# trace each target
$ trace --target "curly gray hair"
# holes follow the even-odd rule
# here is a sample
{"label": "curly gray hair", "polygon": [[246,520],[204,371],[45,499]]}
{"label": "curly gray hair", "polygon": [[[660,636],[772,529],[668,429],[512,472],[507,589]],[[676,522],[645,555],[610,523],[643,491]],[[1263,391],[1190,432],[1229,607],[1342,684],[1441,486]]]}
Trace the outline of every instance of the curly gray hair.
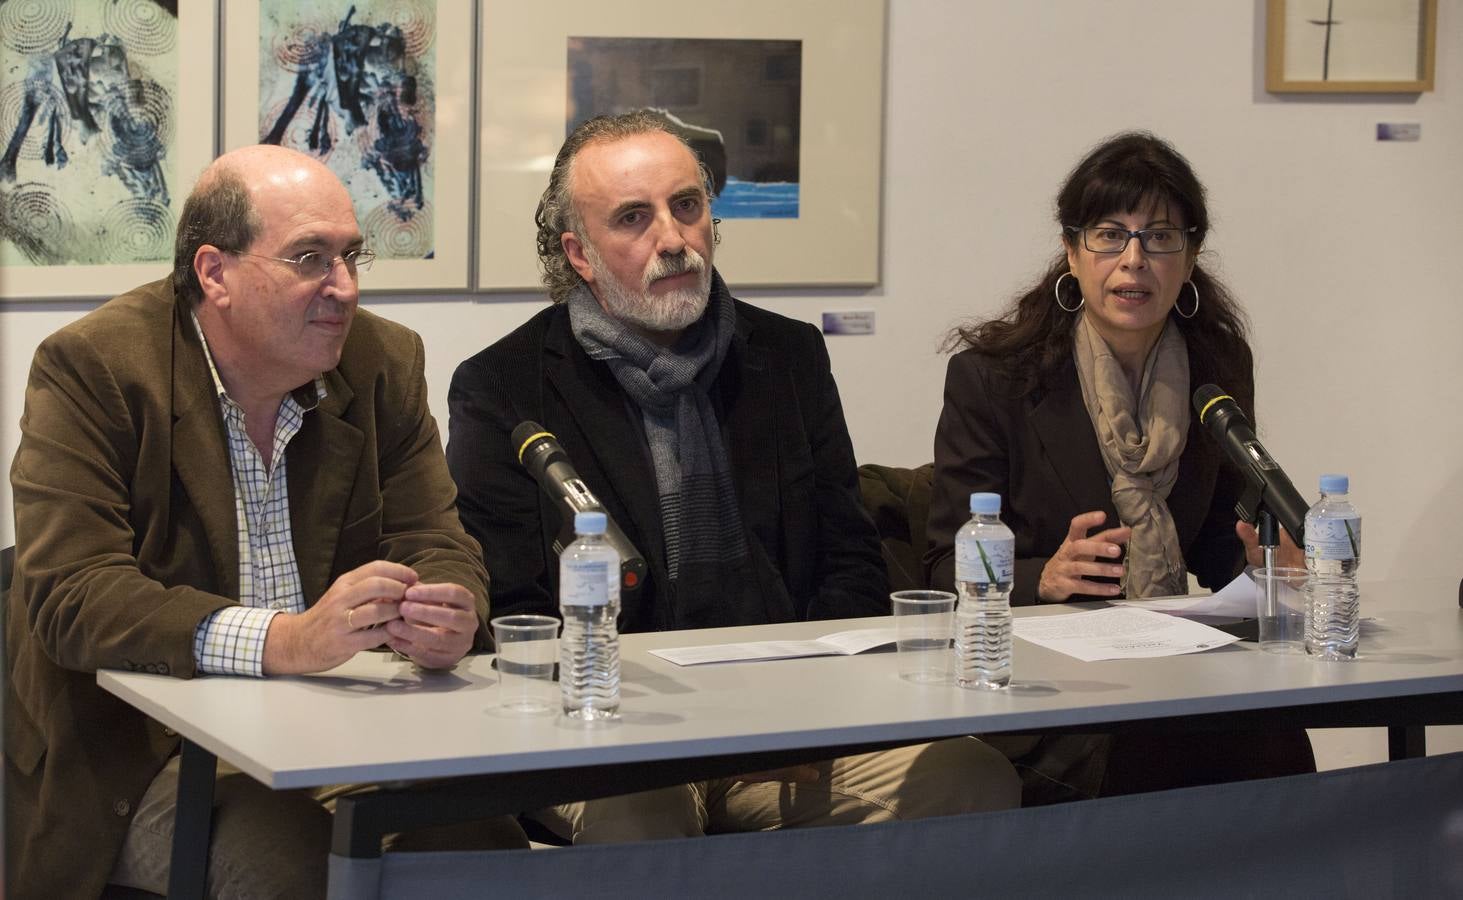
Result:
{"label": "curly gray hair", "polygon": [[644,109],[622,114],[595,116],[574,129],[557,154],[548,185],[539,202],[535,215],[537,249],[542,271],[542,280],[553,303],[562,302],[583,280],[572,266],[562,245],[561,236],[567,232],[581,232],[583,225],[574,206],[571,188],[573,163],[580,150],[594,141],[611,141],[648,133],[661,132],[676,137],[696,158],[708,198],[714,195],[712,174],[685,138],[663,114],[657,111]]}

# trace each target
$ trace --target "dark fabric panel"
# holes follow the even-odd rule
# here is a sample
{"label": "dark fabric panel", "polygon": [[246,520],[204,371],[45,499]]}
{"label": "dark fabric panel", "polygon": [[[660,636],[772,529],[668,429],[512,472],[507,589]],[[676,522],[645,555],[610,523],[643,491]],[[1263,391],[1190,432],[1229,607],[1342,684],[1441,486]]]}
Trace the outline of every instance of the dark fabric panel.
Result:
{"label": "dark fabric panel", "polygon": [[1165,897],[1326,896],[1362,898],[1463,895],[1463,759],[1462,753],[1279,779],[1236,783],[996,813],[847,828],[732,835],[642,844],[479,854],[398,854],[385,857],[381,896],[482,897],[624,897],[1003,896]]}

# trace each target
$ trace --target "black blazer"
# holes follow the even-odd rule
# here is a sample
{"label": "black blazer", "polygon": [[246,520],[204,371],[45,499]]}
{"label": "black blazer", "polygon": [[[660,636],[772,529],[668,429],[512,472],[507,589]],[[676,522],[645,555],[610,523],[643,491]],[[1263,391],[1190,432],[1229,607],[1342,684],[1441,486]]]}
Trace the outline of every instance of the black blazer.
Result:
{"label": "black blazer", "polygon": [[[943,408],[934,441],[934,481],[928,531],[931,546],[924,563],[931,586],[949,589],[954,583],[954,533],[969,519],[968,495],[976,490],[1002,494],[1002,518],[1016,535],[1016,564],[1012,604],[1033,605],[1042,568],[1061,545],[1076,514],[1101,509],[1108,514],[1107,528],[1119,525],[1095,431],[1085,406],[1074,363],[1070,360],[1043,385],[1028,390],[978,350],[968,349],[952,356],[948,365]],[[1175,484],[1167,500],[1189,569],[1206,588],[1218,589],[1242,569],[1243,548],[1234,532],[1235,505],[1243,488],[1243,478],[1192,416]],[[1248,415],[1253,411],[1253,377],[1233,387],[1233,395]],[[1211,374],[1193,367],[1190,382],[1196,386],[1214,378]],[[1250,373],[1251,361],[1246,358],[1239,370]],[[1072,600],[1105,599],[1074,594]]]}
{"label": "black blazer", "polygon": [[572,336],[567,307],[555,304],[457,368],[449,391],[450,437],[446,455],[459,490],[458,507],[464,526],[484,546],[494,613],[557,613],[558,560],[551,546],[562,525],[560,512],[516,460],[509,432],[523,420],[535,420],[557,436],[579,474],[646,559],[649,577],[637,595],[622,598],[621,629],[628,632],[887,614],[887,581],[876,532],[860,502],[854,456],[822,336],[811,326],[736,301],[737,329],[712,391],[754,565],[774,595],[764,611],[732,611],[712,597],[667,597],[668,579],[656,482],[639,412],[626,397],[606,364],[591,360]]}

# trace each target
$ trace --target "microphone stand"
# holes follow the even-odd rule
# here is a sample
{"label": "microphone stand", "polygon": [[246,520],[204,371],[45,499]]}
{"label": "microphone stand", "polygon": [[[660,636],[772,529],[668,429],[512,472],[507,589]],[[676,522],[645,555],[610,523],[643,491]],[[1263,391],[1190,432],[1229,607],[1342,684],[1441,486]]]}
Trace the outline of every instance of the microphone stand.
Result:
{"label": "microphone stand", "polygon": [[1275,565],[1278,553],[1279,539],[1279,530],[1276,520],[1269,510],[1261,506],[1257,514],[1257,530],[1262,551],[1263,569],[1268,577],[1263,578],[1265,595],[1260,607],[1261,616],[1271,616],[1279,612],[1276,594],[1275,575]]}
{"label": "microphone stand", "polygon": [[1259,544],[1262,550],[1264,568],[1272,570],[1275,568],[1279,544],[1279,529],[1275,519],[1268,509],[1262,508],[1258,511],[1257,524],[1257,529],[1259,537]]}

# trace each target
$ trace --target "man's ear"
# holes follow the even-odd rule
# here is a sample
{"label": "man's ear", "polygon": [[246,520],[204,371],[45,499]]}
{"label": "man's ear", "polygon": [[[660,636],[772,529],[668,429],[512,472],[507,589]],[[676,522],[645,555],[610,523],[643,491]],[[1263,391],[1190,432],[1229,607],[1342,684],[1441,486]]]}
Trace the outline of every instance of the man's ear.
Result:
{"label": "man's ear", "polygon": [[229,292],[223,278],[225,265],[224,252],[213,245],[204,244],[196,251],[193,261],[193,268],[202,289],[203,297],[205,301],[221,307],[226,307],[229,302]]}
{"label": "man's ear", "polygon": [[584,246],[580,240],[574,232],[565,232],[560,235],[561,244],[571,265],[587,284],[594,284],[593,268],[590,264],[584,251]]}

